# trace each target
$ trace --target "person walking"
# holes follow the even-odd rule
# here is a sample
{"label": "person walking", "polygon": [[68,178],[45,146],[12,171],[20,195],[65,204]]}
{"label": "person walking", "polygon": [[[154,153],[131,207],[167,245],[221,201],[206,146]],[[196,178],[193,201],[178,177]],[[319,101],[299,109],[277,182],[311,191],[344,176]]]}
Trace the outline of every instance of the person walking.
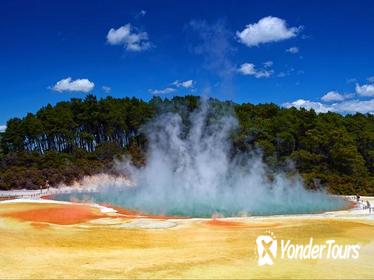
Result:
{"label": "person walking", "polygon": [[369,201],[367,199],[367,208],[369,209],[369,213],[371,213],[371,205]]}

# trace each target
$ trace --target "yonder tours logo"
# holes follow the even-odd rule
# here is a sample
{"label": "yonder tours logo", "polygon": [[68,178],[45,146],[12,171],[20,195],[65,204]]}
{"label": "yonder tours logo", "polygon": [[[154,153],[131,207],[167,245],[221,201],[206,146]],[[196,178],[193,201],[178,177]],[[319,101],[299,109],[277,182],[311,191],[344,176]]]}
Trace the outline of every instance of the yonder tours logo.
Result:
{"label": "yonder tours logo", "polygon": [[318,243],[311,237],[307,243],[302,244],[296,243],[291,240],[277,240],[274,234],[271,233],[267,235],[261,235],[257,237],[256,241],[258,257],[258,265],[261,266],[274,264],[277,258],[292,260],[308,260],[323,259],[323,258],[335,260],[354,260],[359,258],[359,254],[360,246],[357,244],[340,244],[332,239],[327,240],[321,243]]}

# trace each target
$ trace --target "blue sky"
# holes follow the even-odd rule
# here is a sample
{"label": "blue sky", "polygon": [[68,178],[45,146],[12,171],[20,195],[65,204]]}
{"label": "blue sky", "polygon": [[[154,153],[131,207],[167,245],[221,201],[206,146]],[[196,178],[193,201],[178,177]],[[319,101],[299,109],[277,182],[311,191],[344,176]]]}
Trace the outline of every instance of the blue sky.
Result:
{"label": "blue sky", "polygon": [[329,110],[344,113],[360,112],[367,113],[374,112],[374,1],[173,1],[5,1],[0,1],[0,98],[0,129],[10,117],[22,117],[28,112],[35,112],[42,106],[75,97],[83,97],[90,92],[99,97],[110,95],[117,97],[134,96],[148,100],[154,95],[169,97],[174,95],[203,94],[223,99],[254,103],[273,102],[280,105],[313,108],[322,112]]}

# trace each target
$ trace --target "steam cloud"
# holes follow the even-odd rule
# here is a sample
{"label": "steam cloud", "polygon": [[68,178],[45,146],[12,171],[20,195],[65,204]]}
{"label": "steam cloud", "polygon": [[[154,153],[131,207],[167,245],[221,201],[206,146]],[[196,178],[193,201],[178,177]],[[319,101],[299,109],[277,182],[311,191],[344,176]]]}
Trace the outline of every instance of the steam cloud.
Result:
{"label": "steam cloud", "polygon": [[231,134],[238,126],[238,122],[233,113],[214,113],[214,108],[207,102],[202,102],[199,108],[188,116],[189,126],[185,125],[180,115],[175,113],[165,113],[156,118],[143,128],[149,143],[146,166],[137,169],[127,160],[119,163],[120,170],[129,177],[134,186],[128,186],[116,187],[110,183],[94,196],[97,203],[104,202],[149,213],[171,215],[181,215],[193,217],[210,217],[214,215],[230,216],[308,213],[332,210],[342,207],[344,202],[319,191],[309,191],[304,188],[301,178],[297,176],[290,178],[281,172],[275,173],[269,178],[269,170],[258,153],[244,154],[233,156],[231,152],[232,145],[230,139]]}

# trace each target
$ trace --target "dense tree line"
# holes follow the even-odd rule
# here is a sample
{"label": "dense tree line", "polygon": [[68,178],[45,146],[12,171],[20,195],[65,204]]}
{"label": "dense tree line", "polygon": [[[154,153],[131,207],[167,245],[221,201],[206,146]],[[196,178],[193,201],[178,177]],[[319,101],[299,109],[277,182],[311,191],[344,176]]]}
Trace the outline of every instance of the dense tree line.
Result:
{"label": "dense tree line", "polygon": [[[141,132],[141,126],[161,111],[176,111],[186,116],[198,106],[199,98],[195,96],[175,97],[171,99],[163,99],[156,97],[147,102],[134,98],[126,98],[118,99],[110,97],[98,100],[89,94],[84,100],[76,99],[44,107],[34,114],[29,113],[23,118],[14,118],[8,121],[6,131],[0,134],[0,189],[23,188],[36,188],[40,186],[55,185],[62,182],[69,183],[84,176],[101,172],[112,172],[111,166],[113,159],[129,153],[136,164],[144,164],[144,154],[147,140]],[[348,194],[356,193],[365,194],[374,194],[374,116],[359,114],[345,116],[334,113],[317,114],[312,110],[280,107],[274,104],[238,104],[213,100],[214,105],[232,109],[237,115],[240,125],[233,135],[233,152],[247,152],[257,149],[262,151],[263,158],[272,169],[280,168],[289,172],[293,172],[292,164],[300,172],[309,188],[317,188],[326,187],[331,193]]]}
{"label": "dense tree line", "polygon": [[135,98],[115,99],[109,97],[98,101],[94,96],[88,95],[83,102],[81,99],[73,99],[69,102],[61,102],[54,106],[49,105],[41,109],[35,114],[30,113],[23,119],[15,118],[8,121],[7,125],[7,129],[2,138],[2,146],[5,153],[14,152],[31,152],[35,151],[41,154],[51,151],[71,153],[76,149],[81,149],[87,152],[93,152],[97,146],[103,143],[116,143],[123,148],[128,146],[130,138],[137,135],[137,131],[142,123],[149,119],[152,115],[152,108],[149,104]]}

